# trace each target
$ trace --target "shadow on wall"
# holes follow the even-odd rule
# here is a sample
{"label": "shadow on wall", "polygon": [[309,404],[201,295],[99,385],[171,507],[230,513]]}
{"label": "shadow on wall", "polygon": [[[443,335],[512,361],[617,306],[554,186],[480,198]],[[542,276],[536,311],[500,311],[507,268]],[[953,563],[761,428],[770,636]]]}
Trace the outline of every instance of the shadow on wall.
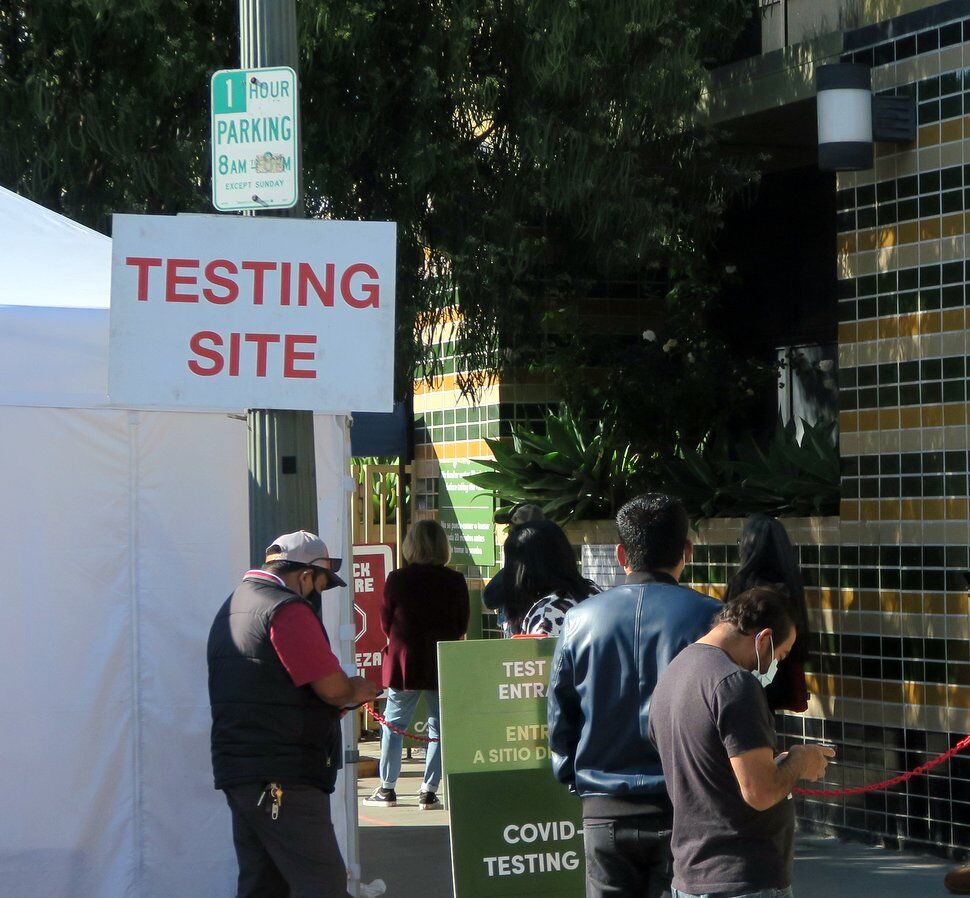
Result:
{"label": "shadow on wall", "polygon": [[[810,101],[814,109],[816,65],[838,62],[843,48],[843,33],[891,19],[903,14],[899,0],[758,0],[763,5],[754,13],[761,16],[761,52],[712,71],[710,92],[702,99],[699,111],[711,124],[719,124],[801,101]],[[917,0],[909,5],[908,11],[933,5],[932,0]]]}
{"label": "shadow on wall", "polygon": [[[835,32],[852,30],[889,19],[902,13],[900,0],[763,0],[761,11],[762,18],[763,52],[769,52],[787,45],[791,46],[816,39]],[[924,5],[931,5],[932,0],[928,0]]]}

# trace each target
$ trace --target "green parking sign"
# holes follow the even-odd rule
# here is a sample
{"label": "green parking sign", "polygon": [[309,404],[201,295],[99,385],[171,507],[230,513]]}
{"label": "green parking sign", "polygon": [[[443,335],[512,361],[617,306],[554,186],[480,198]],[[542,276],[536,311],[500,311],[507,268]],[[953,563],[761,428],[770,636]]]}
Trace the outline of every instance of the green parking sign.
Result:
{"label": "green parking sign", "polygon": [[247,109],[245,88],[247,72],[240,70],[225,70],[216,73],[213,77],[211,86],[212,110],[214,115],[245,113]]}
{"label": "green parking sign", "polygon": [[210,82],[211,122],[212,203],[219,212],[293,207],[298,199],[299,114],[297,76],[289,66],[244,70],[221,70],[214,73]]}

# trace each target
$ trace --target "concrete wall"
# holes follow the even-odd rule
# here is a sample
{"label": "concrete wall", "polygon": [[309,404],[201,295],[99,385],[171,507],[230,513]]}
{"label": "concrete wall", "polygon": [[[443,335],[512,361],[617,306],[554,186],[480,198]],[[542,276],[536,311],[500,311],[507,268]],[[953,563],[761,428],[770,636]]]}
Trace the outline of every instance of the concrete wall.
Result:
{"label": "concrete wall", "polygon": [[761,0],[762,34],[762,52],[767,53],[789,46],[793,46],[833,32],[861,27],[933,5],[938,0]]}

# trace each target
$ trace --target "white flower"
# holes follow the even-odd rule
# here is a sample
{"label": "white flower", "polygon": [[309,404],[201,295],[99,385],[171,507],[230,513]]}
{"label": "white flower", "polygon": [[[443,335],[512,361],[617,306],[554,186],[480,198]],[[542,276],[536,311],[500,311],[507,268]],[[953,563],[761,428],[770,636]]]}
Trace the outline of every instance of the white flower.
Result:
{"label": "white flower", "polygon": [[688,362],[692,364],[695,362],[695,357],[693,353],[692,352],[688,352],[686,356]]}
{"label": "white flower", "polygon": [[750,388],[746,390],[746,394],[749,396],[753,396],[755,395],[754,390]]}
{"label": "white flower", "polygon": [[828,373],[834,370],[835,365],[834,360],[830,359],[823,359],[818,363],[819,370],[823,372]]}
{"label": "white flower", "polygon": [[678,345],[678,341],[673,338],[669,338],[662,347],[663,352],[669,352]]}
{"label": "white flower", "polygon": [[731,275],[735,274],[737,270],[737,266],[732,264],[728,264],[730,265],[726,265],[724,269],[726,274]]}
{"label": "white flower", "polygon": [[650,330],[645,330],[642,335],[643,340],[650,342],[654,342],[657,340],[657,336],[654,331]]}

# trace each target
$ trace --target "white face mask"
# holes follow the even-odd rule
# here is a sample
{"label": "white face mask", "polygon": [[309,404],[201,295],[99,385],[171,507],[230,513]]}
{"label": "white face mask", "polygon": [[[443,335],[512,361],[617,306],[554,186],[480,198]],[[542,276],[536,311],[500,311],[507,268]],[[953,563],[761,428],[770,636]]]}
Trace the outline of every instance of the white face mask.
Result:
{"label": "white face mask", "polygon": [[769,638],[771,650],[771,660],[765,673],[761,673],[760,668],[760,654],[755,643],[757,662],[758,666],[756,671],[752,671],[753,674],[759,681],[763,687],[769,686],[773,680],[777,672],[779,661],[774,655],[773,637],[769,633]]}

